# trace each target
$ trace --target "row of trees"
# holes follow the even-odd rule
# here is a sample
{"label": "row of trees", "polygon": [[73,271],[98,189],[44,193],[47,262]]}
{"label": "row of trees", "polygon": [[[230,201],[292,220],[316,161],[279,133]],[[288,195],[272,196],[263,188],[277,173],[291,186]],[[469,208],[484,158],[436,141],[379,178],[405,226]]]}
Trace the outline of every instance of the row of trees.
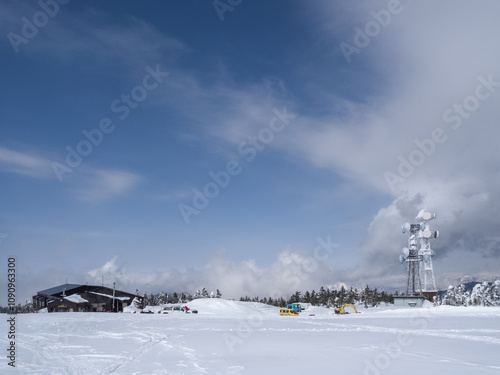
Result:
{"label": "row of trees", "polygon": [[[379,292],[376,288],[372,289],[368,286],[359,289],[351,287],[347,290],[343,285],[339,290],[326,288],[322,287],[317,291],[313,290],[302,293],[297,291],[287,299],[280,297],[275,298],[269,297],[262,298],[245,296],[240,298],[240,301],[247,301],[258,302],[279,307],[284,307],[289,303],[297,302],[304,303],[308,303],[314,306],[322,306],[331,307],[340,304],[348,303],[353,304],[362,304],[365,308],[378,306],[381,303],[393,303],[393,295],[383,291]],[[175,292],[171,294],[165,293],[160,293],[156,295],[151,294],[148,296],[145,292],[143,296],[144,306],[155,306],[168,303],[186,303],[195,299],[206,298],[221,298],[222,294],[218,288],[215,292],[208,293],[205,288],[196,291],[193,295],[184,293],[179,293]]]}
{"label": "row of trees", "polygon": [[314,306],[322,306],[331,307],[338,304],[351,303],[349,304],[359,303],[363,304],[365,308],[378,306],[381,303],[393,303],[393,296],[383,291],[380,292],[376,289],[371,289],[367,286],[361,289],[356,289],[351,287],[348,291],[343,285],[339,290],[326,288],[322,286],[318,292],[312,290],[311,292],[307,291],[303,294],[297,290],[287,301],[282,297],[273,299],[272,297],[259,299],[259,297],[251,298],[247,296],[240,298],[240,301],[248,301],[259,302],[280,307],[284,307],[289,303],[297,302],[304,303],[309,303]]}
{"label": "row of trees", "polygon": [[[368,286],[359,289],[351,287],[348,291],[343,285],[339,290],[326,288],[322,286],[317,293],[315,290],[303,292],[297,291],[287,299],[280,297],[275,298],[269,297],[262,298],[256,297],[241,297],[239,301],[247,301],[258,302],[284,308],[287,304],[296,302],[309,303],[314,306],[321,306],[330,307],[340,304],[348,303],[353,304],[362,304],[365,308],[378,306],[382,303],[388,304],[394,302],[393,296],[399,293],[390,294],[383,291],[379,292],[376,288],[372,289]],[[434,297],[434,305],[471,306],[500,306],[500,279],[491,283],[485,282],[476,284],[470,291],[464,284],[449,287],[445,294]],[[155,306],[170,303],[187,303],[195,299],[206,298],[221,298],[222,294],[219,289],[208,293],[205,287],[192,294],[174,292],[170,294],[162,292],[156,295],[144,293],[142,308],[146,306]],[[32,303],[28,300],[25,305],[19,304],[16,309],[18,313],[26,313],[33,312]],[[0,313],[6,313],[8,309],[0,306]]]}
{"label": "row of trees", "polygon": [[476,284],[471,290],[468,290],[464,284],[456,286],[450,285],[448,289],[444,295],[435,297],[434,304],[437,305],[466,306],[500,306],[500,280],[497,280],[492,283],[485,282]]}
{"label": "row of trees", "polygon": [[[197,290],[193,295],[185,293],[179,293],[175,292],[171,294],[161,292],[155,295],[151,294],[148,296],[146,292],[143,295],[143,301],[144,306],[156,306],[171,303],[181,303],[181,304],[189,302],[195,299],[208,298],[221,298],[222,294],[219,289],[210,293],[204,288],[201,290]],[[138,294],[138,290],[136,293]]]}
{"label": "row of trees", "polygon": [[[17,305],[14,310],[18,313],[31,313],[36,311],[34,310],[31,302],[29,301],[27,301],[24,305],[20,304]],[[11,311],[8,306],[0,306],[0,313],[8,313]]]}

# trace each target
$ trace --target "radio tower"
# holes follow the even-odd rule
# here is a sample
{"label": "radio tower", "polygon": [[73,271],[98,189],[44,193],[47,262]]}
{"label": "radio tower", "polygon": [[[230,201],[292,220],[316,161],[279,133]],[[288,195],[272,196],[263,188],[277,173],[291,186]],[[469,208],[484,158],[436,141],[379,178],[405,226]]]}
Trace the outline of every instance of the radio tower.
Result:
{"label": "radio tower", "polygon": [[432,257],[435,254],[430,245],[430,238],[436,238],[440,235],[438,231],[431,232],[428,221],[436,218],[436,214],[432,214],[424,210],[421,210],[415,219],[420,222],[419,240],[420,244],[419,254],[421,257],[421,261],[420,274],[423,281],[422,290],[425,293],[426,292],[437,293],[433,270]]}
{"label": "radio tower", "polygon": [[[439,231],[430,231],[428,221],[436,218],[436,214],[432,214],[424,209],[418,213],[416,219],[418,224],[412,224],[406,223],[402,225],[402,233],[410,232],[410,236],[408,242],[408,247],[403,248],[400,257],[400,263],[407,262],[408,272],[408,276],[406,292],[406,296],[420,296],[423,294],[429,298],[437,293],[434,278],[432,260],[434,253],[430,246],[430,238],[438,238]],[[417,248],[417,238],[419,241],[420,249]]]}
{"label": "radio tower", "polygon": [[400,262],[407,262],[408,277],[407,279],[406,296],[422,296],[422,289],[419,269],[419,265],[421,258],[418,251],[417,244],[417,234],[420,229],[420,224],[413,224],[405,223],[402,227],[402,233],[410,232],[410,236],[408,242],[408,247],[404,247],[400,256]]}

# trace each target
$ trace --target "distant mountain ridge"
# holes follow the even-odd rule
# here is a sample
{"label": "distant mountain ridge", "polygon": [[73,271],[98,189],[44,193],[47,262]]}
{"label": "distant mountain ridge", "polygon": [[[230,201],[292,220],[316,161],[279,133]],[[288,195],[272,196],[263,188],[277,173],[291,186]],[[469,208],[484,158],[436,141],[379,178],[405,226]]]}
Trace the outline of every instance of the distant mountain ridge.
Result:
{"label": "distant mountain ridge", "polygon": [[[498,276],[485,277],[479,276],[464,275],[464,276],[455,278],[456,282],[452,285],[454,286],[465,285],[465,290],[471,292],[476,284],[481,284],[487,282],[490,286],[496,280],[500,280],[500,277]],[[439,290],[437,295],[444,295],[447,290]]]}

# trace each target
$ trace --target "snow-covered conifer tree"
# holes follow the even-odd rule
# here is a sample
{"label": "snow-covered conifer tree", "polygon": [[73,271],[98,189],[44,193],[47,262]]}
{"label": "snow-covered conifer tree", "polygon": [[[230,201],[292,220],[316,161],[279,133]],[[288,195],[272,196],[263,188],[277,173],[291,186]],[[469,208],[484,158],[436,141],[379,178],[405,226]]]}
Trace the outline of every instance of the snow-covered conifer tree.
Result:
{"label": "snow-covered conifer tree", "polygon": [[201,292],[201,297],[204,298],[209,298],[209,295],[206,289],[204,287]]}
{"label": "snow-covered conifer tree", "polygon": [[500,306],[500,280],[495,280],[492,285],[492,302],[493,302],[495,306]]}
{"label": "snow-covered conifer tree", "polygon": [[165,304],[166,302],[165,294],[162,292],[161,291],[158,295],[157,301],[159,305]]}

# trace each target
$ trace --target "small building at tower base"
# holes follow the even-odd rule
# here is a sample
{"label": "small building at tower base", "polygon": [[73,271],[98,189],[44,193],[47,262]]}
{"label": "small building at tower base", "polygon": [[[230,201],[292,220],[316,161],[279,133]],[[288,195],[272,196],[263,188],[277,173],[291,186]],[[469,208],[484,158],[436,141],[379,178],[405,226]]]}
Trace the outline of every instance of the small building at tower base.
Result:
{"label": "small building at tower base", "polygon": [[411,307],[422,307],[426,298],[423,296],[394,296],[394,306]]}

